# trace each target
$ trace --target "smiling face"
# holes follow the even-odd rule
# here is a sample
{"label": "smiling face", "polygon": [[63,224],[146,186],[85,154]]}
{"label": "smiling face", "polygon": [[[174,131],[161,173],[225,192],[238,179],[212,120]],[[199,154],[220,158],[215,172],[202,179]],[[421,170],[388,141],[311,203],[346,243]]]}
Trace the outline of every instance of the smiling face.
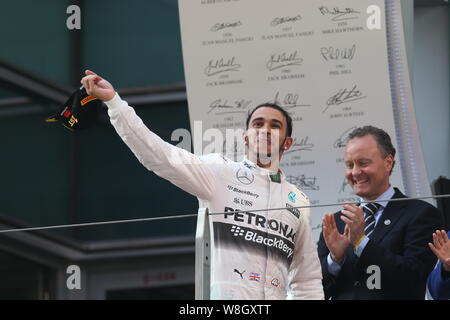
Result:
{"label": "smiling face", "polygon": [[345,150],[344,159],[346,168],[345,173],[347,181],[352,188],[355,194],[367,200],[374,200],[388,189],[389,185],[389,176],[393,165],[394,159],[392,155],[383,156],[383,155],[375,139],[370,134],[365,136],[351,139],[347,144]]}
{"label": "smiling face", "polygon": [[263,167],[269,166],[273,159],[279,160],[283,151],[287,150],[292,145],[292,138],[287,136],[287,120],[281,112],[271,107],[261,107],[253,112],[248,125],[248,128],[244,134],[244,139],[248,149],[247,155],[249,159],[257,163]]}

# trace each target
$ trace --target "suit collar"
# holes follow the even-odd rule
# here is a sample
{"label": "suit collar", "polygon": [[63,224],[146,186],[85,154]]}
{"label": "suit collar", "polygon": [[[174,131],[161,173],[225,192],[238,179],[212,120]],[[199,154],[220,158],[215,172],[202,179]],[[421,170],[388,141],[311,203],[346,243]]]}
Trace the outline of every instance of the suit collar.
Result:
{"label": "suit collar", "polygon": [[[376,243],[380,242],[387,233],[391,231],[394,226],[398,221],[402,215],[404,207],[407,205],[405,201],[394,201],[388,203],[384,210],[382,215],[377,223],[375,229],[370,237],[372,241]],[[394,188],[395,192],[392,199],[406,198],[406,196],[396,188]]]}
{"label": "suit collar", "polygon": [[[389,200],[394,197],[396,190],[390,185],[384,193],[380,195],[377,199],[373,200],[374,201],[382,207],[385,208],[388,204],[390,202],[386,201]],[[364,202],[369,201],[360,197],[360,202],[365,204],[366,205]]]}

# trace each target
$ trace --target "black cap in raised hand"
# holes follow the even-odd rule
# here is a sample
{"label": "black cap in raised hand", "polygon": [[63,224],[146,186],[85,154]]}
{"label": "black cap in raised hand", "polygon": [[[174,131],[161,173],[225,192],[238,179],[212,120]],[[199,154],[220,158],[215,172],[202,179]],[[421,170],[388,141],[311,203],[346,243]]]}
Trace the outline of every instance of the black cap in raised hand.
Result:
{"label": "black cap in raised hand", "polygon": [[45,122],[61,122],[62,125],[73,131],[79,129],[90,127],[97,121],[103,102],[95,97],[88,95],[84,87],[82,87],[75,91],[66,102],[61,110],[56,114],[46,119]]}

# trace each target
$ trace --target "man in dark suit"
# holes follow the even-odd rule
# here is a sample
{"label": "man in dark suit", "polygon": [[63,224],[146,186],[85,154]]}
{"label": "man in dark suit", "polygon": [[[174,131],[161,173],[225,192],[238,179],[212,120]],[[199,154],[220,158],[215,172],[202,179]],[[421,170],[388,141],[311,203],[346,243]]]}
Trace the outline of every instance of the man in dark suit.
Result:
{"label": "man in dark suit", "polygon": [[354,129],[349,135],[345,150],[345,176],[354,193],[360,197],[362,202],[373,201],[369,204],[364,203],[360,206],[346,203],[340,212],[333,214],[325,214],[323,220],[323,228],[318,245],[319,256],[321,261],[325,294],[326,298],[339,299],[424,299],[427,276],[435,266],[436,258],[428,247],[433,232],[442,227],[443,221],[440,212],[430,204],[419,200],[397,201],[388,202],[385,200],[406,198],[399,190],[390,185],[389,178],[395,163],[395,149],[388,134],[382,130],[371,126]]}

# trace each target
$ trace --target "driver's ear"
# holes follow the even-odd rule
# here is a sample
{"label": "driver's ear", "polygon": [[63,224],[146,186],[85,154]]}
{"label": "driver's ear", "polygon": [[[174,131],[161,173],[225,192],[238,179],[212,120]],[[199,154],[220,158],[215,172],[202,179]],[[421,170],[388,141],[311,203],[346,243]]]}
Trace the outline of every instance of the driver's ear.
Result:
{"label": "driver's ear", "polygon": [[242,133],[242,137],[244,141],[244,145],[248,146],[249,142],[248,139],[249,141],[248,134],[248,130],[246,130]]}
{"label": "driver's ear", "polygon": [[293,144],[293,138],[291,137],[287,137],[284,142],[283,145],[282,149],[285,151],[289,149]]}

